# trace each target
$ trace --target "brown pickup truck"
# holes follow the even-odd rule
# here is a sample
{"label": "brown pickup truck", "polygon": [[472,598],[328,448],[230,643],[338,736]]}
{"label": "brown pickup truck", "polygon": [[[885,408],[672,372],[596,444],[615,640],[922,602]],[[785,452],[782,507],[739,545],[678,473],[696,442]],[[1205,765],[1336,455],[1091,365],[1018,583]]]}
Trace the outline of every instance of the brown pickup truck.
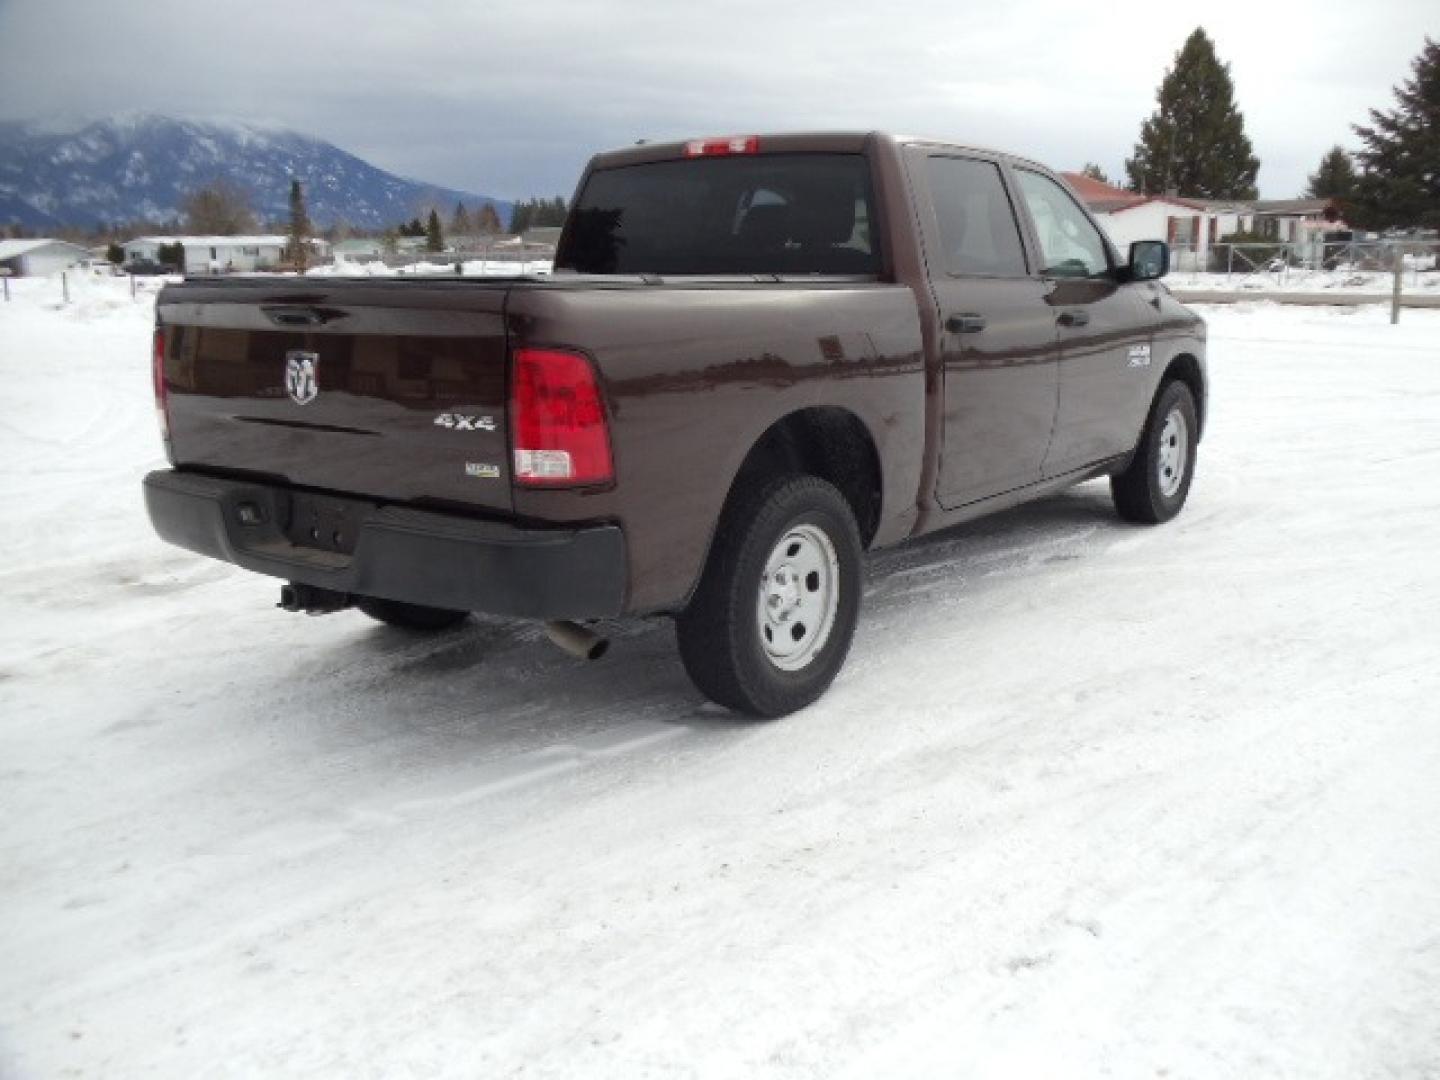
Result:
{"label": "brown pickup truck", "polygon": [[178,545],[283,580],[281,607],[320,613],[352,606],[387,623],[417,629],[446,628],[476,611],[544,620],[571,651],[596,652],[604,643],[586,623],[623,615],[674,615],[684,665],[703,694],[742,713],[781,716],[817,699],[844,663],[860,609],[863,554],[1106,474],[1122,517],[1152,524],[1174,517],[1186,499],[1207,404],[1203,323],[1157,283],[1169,264],[1165,244],[1146,241],[1119,255],[1073,193],[1043,165],[963,145],[870,132],[737,137],[634,147],[595,156],[583,175],[549,276],[477,279],[269,277],[185,281],[160,293],[153,365],[157,406],[172,467],[145,478],[146,505],[159,535]]}

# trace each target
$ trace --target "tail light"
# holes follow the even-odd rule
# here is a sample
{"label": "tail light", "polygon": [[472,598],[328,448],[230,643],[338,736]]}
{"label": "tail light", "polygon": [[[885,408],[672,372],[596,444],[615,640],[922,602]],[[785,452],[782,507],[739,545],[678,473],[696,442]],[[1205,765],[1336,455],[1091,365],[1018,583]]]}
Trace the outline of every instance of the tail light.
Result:
{"label": "tail light", "polygon": [[685,157],[700,157],[757,154],[759,147],[759,140],[757,136],[737,136],[694,140],[685,143]]}
{"label": "tail light", "polygon": [[165,331],[162,327],[156,327],[153,339],[152,364],[152,379],[157,419],[167,455],[172,460],[168,410],[168,392],[165,374],[165,350],[166,346]]}
{"label": "tail light", "polygon": [[586,356],[573,352],[550,349],[520,348],[513,353],[510,415],[514,454],[514,480],[521,485],[538,487],[594,485],[608,482],[614,478],[607,418],[594,371]]}

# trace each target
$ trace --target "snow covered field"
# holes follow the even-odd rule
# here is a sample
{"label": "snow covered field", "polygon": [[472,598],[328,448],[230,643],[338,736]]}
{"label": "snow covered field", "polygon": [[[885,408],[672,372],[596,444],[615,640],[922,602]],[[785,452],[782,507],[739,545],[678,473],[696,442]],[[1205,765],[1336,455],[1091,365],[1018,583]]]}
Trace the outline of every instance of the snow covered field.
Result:
{"label": "snow covered field", "polygon": [[[1358,256],[1338,244],[1326,247],[1321,258],[1305,252],[1306,264],[1290,265],[1278,258],[1266,263],[1261,257],[1266,250],[1262,247],[1237,247],[1228,271],[1198,271],[1180,268],[1196,264],[1194,251],[1176,250],[1167,283],[1175,291],[1239,291],[1263,294],[1326,293],[1390,296],[1394,287],[1393,271],[1389,268],[1393,253],[1361,243]],[[1433,243],[1422,243],[1402,255],[1402,289],[1407,295],[1432,296],[1440,295],[1440,254]]]}
{"label": "snow covered field", "polygon": [[604,661],[579,666],[523,625],[490,619],[428,641],[379,627],[353,612],[312,620],[275,611],[276,583],[169,549],[149,535],[137,482],[161,461],[148,384],[149,302],[131,302],[125,282],[93,282],[63,311],[46,282],[15,281],[0,323],[0,1076],[524,1076],[1435,1077],[1440,1066],[1440,312],[1408,310],[1395,328],[1382,308],[1217,307],[1211,315],[1213,414],[1187,512],[1160,530],[1120,524],[1101,483],[875,558],[850,666],[819,705],[778,724],[740,724],[702,703],[685,679],[664,624],[623,626]]}

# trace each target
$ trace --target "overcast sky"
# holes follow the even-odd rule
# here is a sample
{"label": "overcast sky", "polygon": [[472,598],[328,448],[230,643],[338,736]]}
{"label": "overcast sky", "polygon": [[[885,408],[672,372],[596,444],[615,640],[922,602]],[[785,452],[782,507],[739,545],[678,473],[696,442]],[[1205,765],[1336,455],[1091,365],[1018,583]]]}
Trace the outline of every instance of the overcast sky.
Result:
{"label": "overcast sky", "polygon": [[557,0],[407,0],[0,0],[0,116],[16,119],[139,111],[277,124],[326,139],[388,170],[423,180],[501,197],[571,192],[580,168],[593,151],[648,139],[805,128],[879,128],[949,137],[1026,154],[1062,169],[1096,161],[1117,181],[1166,68],[1190,31],[1203,24],[1231,69],[1247,129],[1261,160],[1260,187],[1264,197],[1296,195],[1328,146],[1354,143],[1349,126],[1374,106],[1387,106],[1427,33],[1440,34],[1436,0],[1270,2],[1215,0],[1194,4],[1107,4],[1090,2],[896,2]]}

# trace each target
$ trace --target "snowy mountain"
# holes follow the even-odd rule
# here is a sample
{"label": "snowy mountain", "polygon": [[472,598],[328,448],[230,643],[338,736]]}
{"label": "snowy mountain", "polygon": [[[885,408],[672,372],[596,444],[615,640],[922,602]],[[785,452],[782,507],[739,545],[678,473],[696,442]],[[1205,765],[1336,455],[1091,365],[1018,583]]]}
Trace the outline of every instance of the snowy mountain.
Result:
{"label": "snowy mountain", "polygon": [[290,178],[302,180],[311,218],[323,227],[341,219],[355,226],[382,227],[410,219],[433,203],[447,215],[460,200],[473,210],[490,201],[507,221],[511,202],[414,181],[386,172],[322,140],[285,130],[232,123],[205,123],[146,114],[60,127],[0,120],[0,224],[18,224],[41,229],[62,224],[86,226],[144,219],[158,222],[180,217],[184,195],[219,178],[251,192],[253,208],[261,219],[287,219]]}

